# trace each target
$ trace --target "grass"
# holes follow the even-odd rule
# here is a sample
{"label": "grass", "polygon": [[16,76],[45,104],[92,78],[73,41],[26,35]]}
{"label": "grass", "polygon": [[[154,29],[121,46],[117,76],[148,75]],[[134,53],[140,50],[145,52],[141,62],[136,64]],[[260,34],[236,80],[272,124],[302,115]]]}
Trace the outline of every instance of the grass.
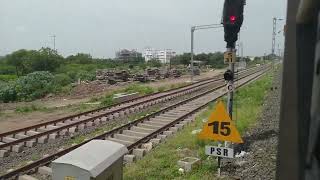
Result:
{"label": "grass", "polygon": [[37,105],[33,104],[26,106],[20,106],[15,109],[15,112],[22,113],[28,113],[36,111],[40,111],[47,112],[49,111],[49,109],[45,107],[41,107]]}
{"label": "grass", "polygon": [[[215,177],[217,164],[215,158],[205,155],[204,146],[210,144],[215,144],[212,142],[198,140],[197,136],[191,133],[194,130],[201,129],[203,125],[203,120],[208,118],[214,107],[211,103],[208,108],[204,112],[197,116],[195,122],[187,126],[173,137],[166,140],[166,142],[159,145],[149,153],[141,160],[129,165],[124,168],[124,179],[169,179],[212,179]],[[236,104],[235,109],[235,113],[236,123],[239,130],[242,133],[255,123],[262,109],[262,106],[266,93],[270,88],[272,81],[272,76],[268,74],[257,81],[239,89],[235,95]],[[176,161],[189,156],[197,157],[201,159],[201,165],[189,173],[181,174],[178,170],[179,168]]]}

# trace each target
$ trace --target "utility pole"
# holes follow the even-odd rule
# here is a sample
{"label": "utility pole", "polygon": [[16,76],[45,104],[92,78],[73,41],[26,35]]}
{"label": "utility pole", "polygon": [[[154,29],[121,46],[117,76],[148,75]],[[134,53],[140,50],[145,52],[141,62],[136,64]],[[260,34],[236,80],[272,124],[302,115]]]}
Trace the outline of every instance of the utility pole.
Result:
{"label": "utility pole", "polygon": [[191,73],[190,72],[191,79],[190,77],[191,82],[193,82],[194,72],[194,33],[196,30],[211,29],[217,28],[221,28],[223,26],[220,24],[211,24],[207,25],[202,25],[192,26],[191,29],[191,58],[190,67]]}
{"label": "utility pole", "polygon": [[274,17],[273,20],[273,27],[272,40],[272,44],[271,55],[275,56],[275,52],[276,38],[277,32],[276,34],[277,29],[276,31],[277,27],[277,21],[280,21],[284,19]]}
{"label": "utility pole", "polygon": [[51,37],[53,38],[53,50],[56,51],[56,35],[52,35]]}
{"label": "utility pole", "polygon": [[194,26],[192,27],[191,28],[191,59],[190,68],[191,74],[190,74],[191,76],[191,80],[190,78],[191,83],[193,82],[194,72],[194,66],[193,68],[194,62],[194,38],[195,26]]}

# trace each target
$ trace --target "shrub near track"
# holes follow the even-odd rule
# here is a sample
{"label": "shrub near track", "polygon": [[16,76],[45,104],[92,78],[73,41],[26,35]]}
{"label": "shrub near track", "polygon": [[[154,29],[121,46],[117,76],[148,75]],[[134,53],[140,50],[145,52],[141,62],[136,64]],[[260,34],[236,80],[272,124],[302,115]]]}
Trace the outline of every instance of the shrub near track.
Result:
{"label": "shrub near track", "polygon": [[[150,152],[141,160],[135,163],[129,165],[124,168],[124,179],[183,179],[213,179],[216,175],[216,167],[217,167],[215,158],[205,155],[204,150],[204,146],[208,144],[215,144],[212,142],[207,142],[198,140],[197,136],[191,133],[191,132],[202,128],[203,124],[203,120],[207,119],[213,108],[213,103],[204,112],[197,116],[195,122],[187,126],[182,130],[176,134],[172,138],[168,138],[165,143],[162,143]],[[246,129],[254,124],[261,111],[263,102],[268,90],[271,86],[272,80],[272,76],[269,74],[249,85],[243,87],[238,90],[235,95],[236,104],[235,117],[237,119],[236,123],[240,132],[244,133]],[[178,168],[177,161],[188,156],[201,158],[201,166],[188,173],[179,173]]]}

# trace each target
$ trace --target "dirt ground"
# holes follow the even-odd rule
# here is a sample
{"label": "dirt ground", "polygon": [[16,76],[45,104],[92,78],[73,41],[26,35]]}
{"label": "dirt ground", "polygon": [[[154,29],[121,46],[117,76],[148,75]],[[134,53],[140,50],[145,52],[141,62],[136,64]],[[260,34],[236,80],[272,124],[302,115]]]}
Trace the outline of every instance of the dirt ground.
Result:
{"label": "dirt ground", "polygon": [[[28,126],[36,124],[53,120],[77,113],[77,109],[75,107],[87,102],[94,97],[100,97],[107,93],[111,91],[118,90],[128,86],[129,83],[123,83],[116,85],[103,85],[99,84],[92,87],[85,87],[89,85],[84,84],[81,88],[77,87],[72,90],[71,95],[58,97],[49,97],[42,99],[37,100],[30,102],[6,103],[0,103],[0,133],[1,133]],[[153,87],[170,86],[170,85],[190,81],[190,76],[181,76],[183,77],[172,79],[167,79],[154,82],[147,83],[145,84]],[[48,110],[38,110],[30,112],[24,113],[17,113],[16,109],[20,107],[32,106],[32,105],[43,108]],[[225,70],[216,70],[203,73],[199,76],[195,76],[194,80],[197,80],[214,76],[224,71]],[[95,107],[94,105],[87,109],[92,109]],[[82,93],[77,93],[76,91],[80,92]]]}

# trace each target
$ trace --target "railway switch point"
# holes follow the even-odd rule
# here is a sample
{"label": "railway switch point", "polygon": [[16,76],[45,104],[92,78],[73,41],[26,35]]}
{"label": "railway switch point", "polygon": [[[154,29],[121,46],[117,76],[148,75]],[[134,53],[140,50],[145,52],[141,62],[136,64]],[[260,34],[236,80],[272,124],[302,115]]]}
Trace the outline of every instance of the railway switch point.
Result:
{"label": "railway switch point", "polygon": [[110,179],[123,179],[123,163],[124,155],[128,153],[127,148],[123,145],[115,142],[104,140],[92,140],[63,156],[57,159],[52,162],[52,179],[55,180],[68,179],[87,180]]}

